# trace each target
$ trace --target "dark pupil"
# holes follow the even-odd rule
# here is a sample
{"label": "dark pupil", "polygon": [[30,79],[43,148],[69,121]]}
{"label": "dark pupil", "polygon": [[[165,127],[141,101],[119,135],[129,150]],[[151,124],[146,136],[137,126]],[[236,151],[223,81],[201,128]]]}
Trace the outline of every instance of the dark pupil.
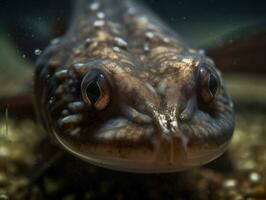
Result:
{"label": "dark pupil", "polygon": [[218,87],[218,84],[217,79],[214,75],[210,74],[209,79],[208,85],[209,91],[213,94],[211,95],[215,95]]}
{"label": "dark pupil", "polygon": [[87,95],[91,102],[93,104],[99,99],[101,94],[100,89],[96,81],[93,81],[93,82],[89,84],[86,91],[87,93]]}

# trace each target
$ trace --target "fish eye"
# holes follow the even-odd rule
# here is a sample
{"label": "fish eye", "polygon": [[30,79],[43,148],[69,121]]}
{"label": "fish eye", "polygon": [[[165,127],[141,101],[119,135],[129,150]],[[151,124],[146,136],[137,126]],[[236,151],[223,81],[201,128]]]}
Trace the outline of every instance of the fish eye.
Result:
{"label": "fish eye", "polygon": [[220,87],[220,81],[217,74],[214,72],[205,67],[201,67],[199,72],[198,83],[199,86],[198,90],[198,94],[199,98],[203,103],[207,104],[211,103],[217,94]]}
{"label": "fish eye", "polygon": [[103,73],[102,73],[98,71],[91,71],[86,74],[82,80],[81,85],[81,89],[82,97],[86,104],[96,109],[97,110],[101,110],[105,109],[108,105],[110,101],[110,88],[107,80]]}

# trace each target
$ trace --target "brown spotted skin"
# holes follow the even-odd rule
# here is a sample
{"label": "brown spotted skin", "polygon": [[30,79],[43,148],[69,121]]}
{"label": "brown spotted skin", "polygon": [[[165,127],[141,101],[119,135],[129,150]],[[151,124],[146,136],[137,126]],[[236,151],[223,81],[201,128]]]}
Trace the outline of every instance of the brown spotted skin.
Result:
{"label": "brown spotted skin", "polygon": [[[79,1],[73,24],[68,32],[64,37],[53,41],[38,61],[35,77],[35,97],[36,107],[40,118],[46,130],[58,145],[75,156],[94,164],[113,169],[134,172],[167,172],[178,171],[204,164],[216,158],[225,151],[233,132],[234,126],[234,116],[233,105],[225,90],[222,78],[211,60],[199,52],[190,48],[170,29],[163,24],[156,16],[141,5],[131,1],[103,0],[94,1]],[[108,97],[108,104],[104,109],[98,110],[84,100],[81,87],[84,77],[93,72],[99,72],[105,79]],[[199,72],[202,67],[212,72],[220,82],[220,86],[211,102],[203,103],[199,97]]]}

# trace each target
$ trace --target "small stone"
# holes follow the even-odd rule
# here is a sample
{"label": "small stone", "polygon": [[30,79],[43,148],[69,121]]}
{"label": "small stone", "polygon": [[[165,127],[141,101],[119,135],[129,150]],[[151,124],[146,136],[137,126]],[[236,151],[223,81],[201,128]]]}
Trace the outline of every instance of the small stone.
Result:
{"label": "small stone", "polygon": [[9,200],[9,197],[5,194],[0,194],[0,200]]}
{"label": "small stone", "polygon": [[5,146],[0,146],[0,157],[3,158],[10,156],[10,152],[9,148],[8,148]]}
{"label": "small stone", "polygon": [[79,49],[75,49],[74,52],[75,56],[78,56],[82,54],[81,50]]}
{"label": "small stone", "polygon": [[254,183],[258,183],[261,179],[261,177],[257,172],[253,172],[249,174],[249,180]]}
{"label": "small stone", "polygon": [[194,54],[195,52],[196,54],[196,50],[194,49],[189,49],[189,52]]}
{"label": "small stone", "polygon": [[164,39],[163,37],[163,42],[168,43],[170,43],[170,39],[165,37]]}
{"label": "small stone", "polygon": [[99,28],[104,26],[105,22],[102,20],[96,20],[93,25],[95,28]]}
{"label": "small stone", "polygon": [[144,51],[147,52],[150,50],[149,44],[147,43],[145,43],[143,47]]}
{"label": "small stone", "polygon": [[235,200],[244,200],[244,197],[241,195],[239,194],[235,196],[234,199]]}
{"label": "small stone", "polygon": [[192,65],[193,61],[193,59],[191,58],[183,58],[182,61],[183,62],[189,65]]}
{"label": "small stone", "polygon": [[146,38],[148,39],[152,39],[156,36],[155,35],[153,32],[146,32],[145,35]]}
{"label": "small stone", "polygon": [[173,60],[177,60],[177,56],[172,56],[171,59]]}
{"label": "small stone", "polygon": [[246,160],[248,161],[244,162],[242,166],[241,167],[241,168],[249,170],[254,170],[252,169],[256,168],[256,162],[255,162],[252,160]]}
{"label": "small stone", "polygon": [[86,45],[90,45],[92,41],[91,38],[87,38],[85,41]]}
{"label": "small stone", "polygon": [[102,19],[106,18],[105,17],[105,14],[102,12],[98,12],[97,14],[97,18]]}
{"label": "small stone", "polygon": [[116,46],[112,48],[114,49],[113,50],[116,52],[120,52],[120,48]]}
{"label": "small stone", "polygon": [[232,188],[236,187],[237,183],[238,182],[234,179],[228,179],[224,181],[223,186],[227,188]]}
{"label": "small stone", "polygon": [[119,37],[115,37],[114,40],[117,46],[121,48],[127,48],[128,43],[123,39]]}

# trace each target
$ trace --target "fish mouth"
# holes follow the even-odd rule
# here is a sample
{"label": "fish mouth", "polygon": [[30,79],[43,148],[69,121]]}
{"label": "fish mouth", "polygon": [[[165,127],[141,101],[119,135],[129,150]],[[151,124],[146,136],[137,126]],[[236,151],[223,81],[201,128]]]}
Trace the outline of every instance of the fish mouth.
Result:
{"label": "fish mouth", "polygon": [[[118,117],[109,121],[100,129],[94,135],[94,140],[90,142],[78,141],[69,140],[55,133],[55,136],[60,145],[71,154],[85,161],[98,166],[116,170],[134,173],[163,173],[180,171],[204,164],[216,158],[222,154],[227,147],[228,143],[226,143],[218,147],[212,148],[208,148],[204,151],[200,148],[196,152],[192,149],[184,147],[182,140],[173,136],[171,139],[163,137],[154,124],[147,124],[140,126],[139,123],[132,122],[125,118]],[[126,128],[130,128],[134,134],[130,133]]]}
{"label": "fish mouth", "polygon": [[[208,140],[210,135],[194,134],[193,126],[199,130],[204,129],[204,123],[193,125],[193,119],[185,123],[179,123],[174,129],[170,122],[166,120],[166,123],[161,123],[163,114],[156,112],[149,113],[126,105],[122,107],[121,112],[117,115],[105,120],[100,126],[93,130],[87,128],[83,133],[86,137],[85,139],[81,137],[74,139],[59,131],[54,131],[54,136],[63,148],[75,156],[90,163],[100,166],[112,169],[133,172],[149,173],[154,172],[167,172],[178,171],[207,163],[221,155],[225,150],[228,144],[229,138],[218,144],[216,140]],[[196,120],[198,124],[200,120]]]}
{"label": "fish mouth", "polygon": [[93,134],[89,141],[73,140],[69,140],[69,138],[58,134],[58,132],[54,132],[55,138],[64,149],[75,156],[85,161],[99,166],[116,170],[131,172],[151,172],[152,166],[155,166],[160,145],[158,141],[156,130],[152,124],[148,124],[142,125],[138,122],[133,122],[125,117],[117,117],[107,121],[96,131]]}

